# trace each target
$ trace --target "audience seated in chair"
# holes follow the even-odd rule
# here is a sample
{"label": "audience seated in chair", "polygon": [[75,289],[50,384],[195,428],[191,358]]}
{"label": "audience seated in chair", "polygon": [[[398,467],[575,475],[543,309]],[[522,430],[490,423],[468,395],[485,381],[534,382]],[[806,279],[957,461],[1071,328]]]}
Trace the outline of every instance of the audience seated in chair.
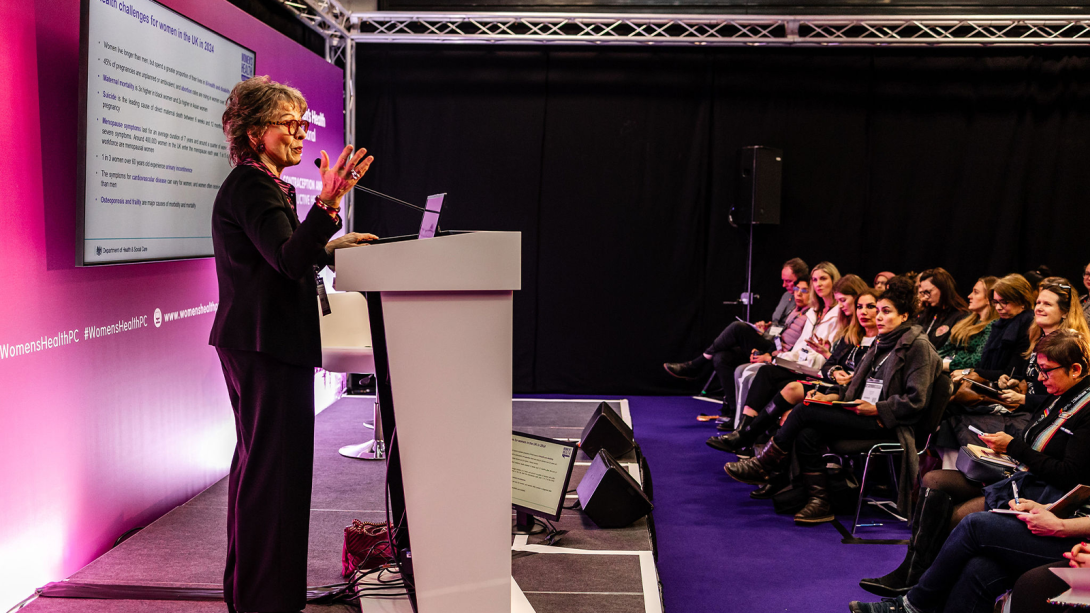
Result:
{"label": "audience seated in chair", "polygon": [[[1036,483],[1049,485],[1061,495],[1079,483],[1090,483],[1090,408],[1090,377],[1086,377],[1090,346],[1082,334],[1064,329],[1047,335],[1037,346],[1038,377],[1047,391],[1048,402],[1038,405],[1031,418],[1029,427],[1013,436],[1002,431],[983,434],[977,440],[999,453],[1005,453],[1028,467]],[[920,580],[946,540],[946,535],[968,517],[986,509],[985,489],[980,483],[968,480],[959,470],[935,470],[924,475],[909,546],[904,560],[899,567],[885,576],[861,581],[861,587],[878,595],[888,596],[905,593]]]}
{"label": "audience seated in chair", "polygon": [[1082,279],[1083,284],[1087,292],[1081,299],[1081,305],[1084,313],[1084,317],[1090,322],[1090,264],[1087,264],[1084,268]]}
{"label": "audience seated in chair", "polygon": [[[851,602],[851,612],[889,611],[928,612],[938,611],[991,612],[995,599],[1010,587],[1020,574],[1042,564],[1059,560],[1090,532],[1090,519],[1059,520],[1045,508],[1077,484],[1090,482],[1090,392],[1090,347],[1082,334],[1064,329],[1046,335],[1038,344],[1037,358],[1039,377],[1052,399],[1035,412],[1030,426],[1015,437],[1002,432],[983,434],[981,438],[992,450],[1010,455],[1029,469],[983,489],[952,471],[933,471],[925,476],[907,557],[900,567],[882,578],[862,580],[861,586],[871,592],[897,597],[878,603]],[[977,498],[959,506],[953,516],[962,515],[965,510],[981,511],[1006,507],[1031,513],[1017,516],[978,512],[965,515],[946,539],[952,507],[950,494],[955,481],[966,491],[975,490]],[[1011,481],[1017,481],[1022,499],[1016,504]],[[933,475],[946,483],[939,489]]]}
{"label": "audience seated in chair", "polygon": [[[765,433],[778,422],[779,418],[803,399],[806,390],[799,380],[802,376],[791,370],[780,366],[771,365],[760,368],[753,377],[745,403],[742,420],[735,432],[709,439],[706,443],[711,447],[736,454],[753,444],[759,436]],[[875,295],[858,276],[850,274],[841,278],[834,286],[834,294],[839,310],[840,327],[831,350],[822,342],[812,341],[806,348],[822,356],[822,373],[828,373],[835,366],[844,366],[845,362],[850,362],[853,370],[855,361],[863,356],[860,347],[866,337],[866,330],[856,318],[857,297],[867,294],[870,306],[875,307]],[[873,311],[863,310],[871,318],[867,321],[873,326]],[[779,354],[790,359],[797,356],[790,353]],[[831,375],[826,374],[832,383]]]}
{"label": "audience seated in chair", "polygon": [[779,301],[771,321],[757,323],[752,326],[743,322],[734,322],[727,326],[701,355],[689,361],[680,363],[665,363],[664,368],[672,376],[684,379],[694,379],[707,374],[709,365],[714,368],[724,392],[724,415],[733,413],[729,409],[733,402],[734,388],[733,370],[737,365],[747,362],[754,351],[765,353],[777,350],[777,339],[794,344],[807,323],[804,315],[805,311],[799,303],[800,299],[809,300],[808,266],[800,258],[794,258],[785,262],[781,272],[782,285],[786,291]]}
{"label": "audience seated in chair", "polygon": [[918,283],[921,301],[921,311],[915,322],[922,327],[936,350],[940,349],[946,344],[951,330],[955,324],[963,318],[968,308],[966,301],[957,292],[955,279],[944,269],[940,267],[926,270],[920,273]]}
{"label": "audience seated in chair", "polygon": [[977,440],[976,435],[967,429],[970,425],[987,432],[1005,431],[1012,434],[1024,428],[1033,410],[1043,401],[1044,389],[1037,377],[1037,366],[1034,347],[1041,337],[1062,328],[1072,329],[1088,338],[1090,333],[1079,304],[1076,290],[1065,279],[1053,277],[1044,281],[1037,296],[1026,338],[1026,348],[1020,356],[1020,366],[1014,367],[1010,373],[1000,375],[996,383],[1002,391],[1001,396],[1002,403],[981,402],[973,406],[959,405],[956,413],[945,421],[936,442],[937,448],[953,450]]}
{"label": "audience seated in chair", "polygon": [[943,368],[945,372],[975,368],[979,364],[982,351],[991,329],[991,323],[999,317],[990,299],[992,287],[998,279],[993,276],[986,276],[977,280],[968,298],[968,306],[969,314],[954,325],[947,341],[938,351],[943,360]]}
{"label": "audience seated in chair", "polygon": [[888,280],[896,276],[893,272],[884,271],[876,274],[874,281],[874,288],[879,291],[885,291]]}
{"label": "audience seated in chair", "polygon": [[[930,399],[931,386],[941,372],[941,361],[921,328],[910,323],[917,310],[917,294],[913,283],[900,277],[889,280],[887,289],[878,300],[877,328],[880,336],[862,359],[849,385],[828,394],[810,393],[811,399],[824,402],[844,400],[854,404],[837,406],[814,404],[801,406],[794,409],[766,448],[756,457],[726,464],[724,468],[732,478],[748,484],[761,485],[787,466],[792,449],[797,460],[808,495],[807,505],[794,517],[797,524],[809,524],[833,521],[827,485],[823,455],[827,442],[834,439],[867,439],[898,441],[907,449],[915,448],[913,427],[921,419]],[[915,454],[906,454],[905,463],[910,469],[916,466]],[[899,500],[899,507],[906,507],[908,502]]]}

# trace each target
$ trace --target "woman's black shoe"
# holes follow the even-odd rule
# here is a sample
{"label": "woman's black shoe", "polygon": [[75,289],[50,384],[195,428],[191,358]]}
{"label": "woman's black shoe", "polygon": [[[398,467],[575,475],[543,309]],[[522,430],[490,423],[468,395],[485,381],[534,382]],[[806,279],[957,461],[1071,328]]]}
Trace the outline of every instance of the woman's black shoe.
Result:
{"label": "woman's black shoe", "polygon": [[709,360],[701,356],[700,358],[682,363],[664,363],[664,369],[671,375],[680,379],[691,380],[700,377],[706,370],[707,365],[711,363]]}
{"label": "woman's black shoe", "polygon": [[777,488],[770,482],[749,493],[749,496],[753,499],[763,500],[773,498]]}
{"label": "woman's black shoe", "polygon": [[713,448],[730,453],[735,453],[743,446],[740,435],[736,431],[723,435],[713,436],[707,440],[707,445]]}
{"label": "woman's black shoe", "polygon": [[902,595],[910,591],[912,586],[907,585],[907,581],[911,556],[906,556],[905,560],[893,571],[882,577],[861,579],[859,583],[860,587],[870,593],[880,596],[890,597]]}

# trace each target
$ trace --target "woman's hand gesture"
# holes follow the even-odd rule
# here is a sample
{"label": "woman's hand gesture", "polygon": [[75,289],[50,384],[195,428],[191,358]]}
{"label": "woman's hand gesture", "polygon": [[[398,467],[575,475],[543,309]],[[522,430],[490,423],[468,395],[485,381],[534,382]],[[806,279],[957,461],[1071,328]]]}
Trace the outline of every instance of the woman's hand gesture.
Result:
{"label": "woman's hand gesture", "polygon": [[353,154],[353,146],[348,144],[342,152],[336,162],[331,167],[326,151],[321,150],[321,162],[319,168],[322,181],[322,190],[319,197],[322,201],[334,203],[334,208],[339,207],[339,202],[343,195],[352,189],[367,171],[373,160],[373,156],[366,156],[368,150],[361,148]]}

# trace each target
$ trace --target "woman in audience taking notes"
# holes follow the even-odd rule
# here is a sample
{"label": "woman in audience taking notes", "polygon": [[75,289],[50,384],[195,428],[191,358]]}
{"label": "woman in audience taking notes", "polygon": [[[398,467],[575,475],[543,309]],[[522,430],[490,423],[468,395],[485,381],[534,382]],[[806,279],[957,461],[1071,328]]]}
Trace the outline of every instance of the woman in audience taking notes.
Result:
{"label": "woman in audience taking notes", "polygon": [[[813,404],[792,411],[783,425],[759,456],[725,465],[724,470],[733,478],[744,483],[761,485],[787,466],[789,450],[794,450],[808,495],[807,505],[794,517],[798,525],[833,521],[826,481],[824,450],[828,442],[834,439],[859,439],[900,440],[905,444],[914,445],[912,429],[927,407],[933,382],[942,370],[937,354],[921,328],[910,323],[917,309],[917,296],[914,284],[902,277],[894,277],[878,300],[877,328],[879,336],[860,363],[847,387],[828,394],[810,393],[810,400],[827,403],[844,399],[852,404],[832,406]],[[906,496],[899,493],[899,507],[908,506]],[[914,459],[916,454],[908,454],[907,459]]]}
{"label": "woman in audience taking notes", "polygon": [[209,339],[220,358],[235,418],[237,440],[228,483],[227,550],[223,596],[230,612],[289,612],[302,610],[306,603],[309,518],[313,464],[314,405],[313,370],[322,364],[316,271],[333,262],[333,251],[377,238],[369,234],[350,233],[331,241],[332,235],[341,228],[340,201],[372,164],[365,150],[348,146],[332,164],[325,151],[321,151],[321,193],[302,221],[297,215],[295,189],[280,177],[284,168],[300,163],[308,124],[303,118],[308,105],[299,91],[258,75],[235,86],[227,100],[222,123],[234,169],[223,182],[214,203],[211,223],[220,301]]}
{"label": "woman in audience taking notes", "polygon": [[[980,440],[996,453],[1006,454],[1029,469],[984,489],[953,471],[932,471],[925,476],[907,557],[900,567],[882,578],[862,580],[861,586],[874,594],[896,596],[880,603],[851,602],[852,612],[903,611],[914,613],[953,611],[970,613],[991,611],[995,599],[1013,584],[1020,574],[1039,565],[1060,560],[1079,541],[1078,534],[1090,534],[1090,526],[1061,522],[1045,508],[1077,485],[1090,483],[1090,377],[1086,376],[1090,363],[1090,347],[1082,334],[1063,328],[1044,337],[1037,345],[1038,376],[1051,399],[1034,412],[1028,428],[1014,436],[1003,432],[980,434]],[[955,514],[964,516],[948,536],[951,494],[957,488],[977,496],[958,506]],[[1030,513],[1016,516],[974,511],[1009,508]],[[940,491],[931,477],[937,474],[944,482]]]}
{"label": "woman in audience taking notes", "polygon": [[[1079,304],[1077,291],[1066,279],[1051,277],[1043,281],[1035,301],[1032,320],[1027,333],[1027,347],[1020,356],[1021,364],[997,379],[1002,404],[983,403],[972,407],[959,406],[951,410],[952,415],[944,423],[934,442],[937,448],[952,449],[977,441],[974,433],[968,430],[970,425],[984,431],[1005,431],[1009,433],[1020,431],[1028,421],[1030,413],[1043,401],[1046,393],[1037,376],[1037,364],[1035,358],[1035,345],[1045,336],[1062,328],[1071,329],[1090,340],[1090,332]],[[956,442],[951,440],[951,434],[957,438]]]}

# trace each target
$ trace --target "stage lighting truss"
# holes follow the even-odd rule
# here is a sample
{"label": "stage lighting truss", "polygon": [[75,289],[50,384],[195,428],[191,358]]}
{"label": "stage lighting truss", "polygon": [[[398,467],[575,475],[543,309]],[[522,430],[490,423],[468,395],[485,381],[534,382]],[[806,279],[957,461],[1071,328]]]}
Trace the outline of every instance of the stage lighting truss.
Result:
{"label": "stage lighting truss", "polygon": [[[1090,45],[1090,16],[758,16],[623,14],[477,13],[402,13],[386,12],[348,13],[334,0],[281,0],[307,21],[334,23],[357,43],[464,43],[498,44],[515,43],[625,45],[756,46],[1031,46]],[[328,17],[305,16],[298,9],[305,4],[313,13],[328,9]]]}

